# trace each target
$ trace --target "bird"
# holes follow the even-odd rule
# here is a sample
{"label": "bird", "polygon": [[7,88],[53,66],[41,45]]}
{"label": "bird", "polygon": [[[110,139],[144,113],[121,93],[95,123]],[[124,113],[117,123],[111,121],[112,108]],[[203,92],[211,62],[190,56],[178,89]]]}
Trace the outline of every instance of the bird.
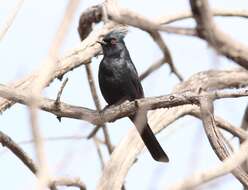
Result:
{"label": "bird", "polygon": [[[105,100],[108,104],[108,106],[117,105],[125,101],[133,101],[137,99],[144,98],[144,94],[142,86],[135,66],[132,61],[128,50],[125,44],[124,39],[126,33],[122,31],[112,31],[105,35],[101,41],[96,41],[101,45],[103,54],[103,58],[100,63],[98,73],[98,79],[100,90]],[[135,122],[138,116],[137,112],[129,116],[130,120],[134,123],[144,143],[154,160],[161,162],[169,162],[169,158],[162,148],[152,131],[147,121],[147,116],[146,118],[147,111],[144,111],[145,116],[142,122],[142,126],[138,126]]]}

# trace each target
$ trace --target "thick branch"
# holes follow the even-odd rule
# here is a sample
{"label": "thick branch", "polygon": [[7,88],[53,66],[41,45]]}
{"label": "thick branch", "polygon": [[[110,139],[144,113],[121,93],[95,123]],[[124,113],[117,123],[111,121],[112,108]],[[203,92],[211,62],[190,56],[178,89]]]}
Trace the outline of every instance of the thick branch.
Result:
{"label": "thick branch", "polygon": [[89,8],[82,13],[79,20],[78,32],[80,36],[80,39],[83,40],[86,38],[93,29],[92,25],[101,21],[102,19],[102,5],[96,5]]}
{"label": "thick branch", "polygon": [[[221,137],[218,133],[213,115],[213,104],[211,99],[205,97],[200,99],[200,105],[202,117],[203,125],[204,123],[204,128],[209,140],[212,147],[219,159],[223,161],[224,160],[228,157],[230,156],[230,154],[225,145],[221,139]],[[245,187],[248,187],[248,176],[245,171],[240,168],[242,167],[236,167],[238,168],[234,169],[232,173],[236,176]]]}
{"label": "thick branch", "polygon": [[[99,30],[93,34],[88,36],[81,44],[79,48],[75,48],[72,52],[57,61],[57,67],[55,71],[50,77],[48,81],[49,81],[50,84],[54,79],[58,78],[62,78],[62,76],[66,73],[83,64],[88,64],[90,59],[95,56],[100,52],[100,46],[95,42],[98,40],[104,35],[108,33],[114,29],[119,27],[121,27],[117,25],[112,23],[109,23],[104,26],[101,30]],[[16,82],[11,85],[13,88],[24,89],[28,88],[29,86],[32,82],[37,76],[38,70],[23,79]],[[11,102],[3,99],[1,100],[0,101],[0,110],[1,112],[11,106],[14,102]]]}
{"label": "thick branch", "polygon": [[[175,190],[183,190],[196,188],[198,186],[211,180],[223,175],[227,174],[230,172],[236,173],[235,172],[241,163],[245,161],[245,160],[248,155],[247,148],[248,150],[248,138],[241,146],[239,151],[232,155],[222,163],[220,164],[215,168],[211,170],[197,174],[194,175],[190,177],[179,183],[178,183],[168,189]],[[211,111],[213,105],[211,105],[212,103],[205,99],[201,99],[201,105],[202,119],[207,133],[210,137],[209,138],[213,140],[218,140],[218,137],[213,137],[215,133],[216,128],[214,118],[212,114],[213,111]],[[218,147],[218,142],[216,141],[210,141],[217,144]]]}
{"label": "thick branch", "polygon": [[[65,56],[58,61],[58,67],[54,75],[50,79],[50,83],[56,78],[61,79],[64,74],[78,67],[83,64],[88,64],[90,58],[97,55],[100,51],[99,45],[95,44],[95,40],[99,40],[98,38],[104,35],[112,30],[113,28],[118,27],[113,24],[107,24],[104,28],[97,33],[91,35],[87,37],[87,40],[84,40],[80,47],[73,50],[66,56]],[[98,5],[88,9],[83,13],[80,19],[84,22],[90,18],[91,22],[86,22],[86,24],[81,24],[81,30],[88,29],[91,24],[100,20],[101,14],[101,5]],[[158,20],[153,28],[154,24],[149,26],[153,29],[159,29],[159,25],[163,23],[169,23],[187,17],[187,15],[192,16],[188,13],[180,13],[182,14],[177,14],[173,16],[169,16]],[[34,73],[28,76],[21,80],[12,83],[13,88],[23,89],[27,88],[36,76],[36,71]],[[220,16],[234,16],[247,17],[247,11],[217,10],[213,13]],[[2,112],[15,103],[5,99],[0,99],[0,111]],[[82,34],[83,38],[85,38],[91,30]],[[160,26],[162,31],[164,26]]]}
{"label": "thick branch", "polygon": [[219,30],[215,24],[212,17],[212,13],[208,4],[207,0],[190,0],[191,8],[194,17],[197,23],[197,31],[199,36],[203,38],[213,47],[220,53],[224,55],[237,63],[241,66],[247,69],[248,69],[248,47],[236,41],[226,34]]}
{"label": "thick branch", "polygon": [[[61,102],[59,107],[56,105],[54,100],[43,98],[38,98],[38,105],[42,110],[47,111],[54,114],[58,117],[67,117],[77,119],[81,119],[89,122],[96,125],[101,125],[106,122],[110,122],[120,118],[125,117],[134,113],[138,111],[138,109],[147,109],[151,110],[161,108],[168,108],[188,104],[199,104],[199,99],[202,97],[196,93],[192,92],[183,92],[181,93],[176,93],[158,97],[137,99],[137,100],[130,102],[125,102],[120,105],[108,108],[100,112],[95,111],[90,109],[76,106],[69,105],[65,103]],[[18,90],[12,89],[4,85],[0,85],[0,96],[13,101],[21,103],[27,105],[30,101],[30,96],[24,92]],[[220,91],[207,92],[204,96],[208,96],[212,97],[216,99],[224,98],[237,97],[248,96],[248,91],[245,89],[230,92]]]}
{"label": "thick branch", "polygon": [[[124,182],[126,176],[131,166],[133,165],[134,161],[144,146],[137,133],[134,129],[130,129],[128,134],[124,137],[120,143],[115,149],[110,159],[107,163],[104,170],[103,174],[98,183],[97,190],[114,189],[119,189]],[[195,91],[201,87],[206,90],[209,89],[218,89],[238,87],[247,83],[248,79],[247,71],[243,69],[239,70],[227,71],[207,71],[198,73],[194,75],[188,80],[176,86],[174,92],[182,92],[188,90]],[[187,105],[183,106],[167,109],[161,109],[151,112],[148,116],[150,125],[155,133],[165,128],[170,124],[179,118],[184,116],[190,114],[199,118],[201,117],[200,112],[198,107],[193,105]],[[232,133],[240,138],[246,138],[248,135],[241,130],[239,130],[216,116],[215,115],[216,122],[217,120],[217,125]]]}

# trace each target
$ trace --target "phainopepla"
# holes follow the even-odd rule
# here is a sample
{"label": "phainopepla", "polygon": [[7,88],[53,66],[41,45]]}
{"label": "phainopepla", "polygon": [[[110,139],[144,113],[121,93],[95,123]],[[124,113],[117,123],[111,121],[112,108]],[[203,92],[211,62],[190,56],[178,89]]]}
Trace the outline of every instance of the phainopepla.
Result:
{"label": "phainopepla", "polygon": [[[101,91],[104,98],[109,105],[118,104],[123,102],[126,100],[130,101],[144,97],[143,89],[140,81],[135,67],[131,59],[128,51],[123,40],[125,35],[123,32],[117,31],[113,31],[106,35],[100,43],[102,47],[104,56],[100,64],[98,75],[98,78]],[[145,117],[145,122],[141,122],[146,126],[136,127],[144,143],[148,149],[153,158],[158,161],[165,162],[169,161],[168,157],[160,145],[147,122],[146,114]],[[129,117],[134,124],[134,122],[137,114],[134,114]],[[148,113],[146,111],[144,114]]]}

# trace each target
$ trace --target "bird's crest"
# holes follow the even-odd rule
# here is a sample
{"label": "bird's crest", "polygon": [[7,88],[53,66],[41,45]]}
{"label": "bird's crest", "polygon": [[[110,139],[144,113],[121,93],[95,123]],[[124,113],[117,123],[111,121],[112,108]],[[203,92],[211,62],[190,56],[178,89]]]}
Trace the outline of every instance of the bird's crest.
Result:
{"label": "bird's crest", "polygon": [[124,39],[125,35],[126,37],[127,31],[128,30],[121,28],[123,29],[114,30],[107,34],[104,38],[108,39],[113,38],[120,39]]}

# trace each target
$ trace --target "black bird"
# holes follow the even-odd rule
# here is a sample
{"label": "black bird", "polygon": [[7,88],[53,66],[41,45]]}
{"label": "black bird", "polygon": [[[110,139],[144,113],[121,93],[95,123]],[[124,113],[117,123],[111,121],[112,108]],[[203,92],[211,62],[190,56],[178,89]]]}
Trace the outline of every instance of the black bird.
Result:
{"label": "black bird", "polygon": [[[109,105],[118,104],[123,102],[126,100],[132,101],[144,97],[143,89],[140,82],[137,71],[131,59],[128,51],[123,40],[126,33],[118,31],[113,31],[106,35],[100,43],[102,47],[104,56],[100,64],[98,75],[98,78],[101,91],[104,98]],[[143,127],[136,127],[144,143],[148,149],[153,158],[158,161],[165,162],[169,161],[168,157],[160,145],[148,124],[146,116],[145,114],[145,122]],[[136,114],[134,114],[129,117],[134,124]],[[144,114],[148,113],[146,111]]]}

